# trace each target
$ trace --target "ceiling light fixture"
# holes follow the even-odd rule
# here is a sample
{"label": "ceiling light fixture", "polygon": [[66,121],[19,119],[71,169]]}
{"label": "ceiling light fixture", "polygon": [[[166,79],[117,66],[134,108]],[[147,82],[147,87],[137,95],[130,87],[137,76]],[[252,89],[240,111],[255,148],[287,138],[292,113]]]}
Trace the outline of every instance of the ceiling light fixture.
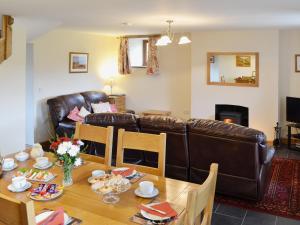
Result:
{"label": "ceiling light fixture", "polygon": [[[168,23],[168,28],[165,34],[164,34],[157,40],[156,45],[157,46],[165,46],[172,43],[173,40],[175,35],[174,32],[171,31],[171,24],[175,21],[171,20],[167,20],[166,22]],[[177,43],[181,45],[191,43],[191,40],[186,36],[181,36],[179,42]]]}

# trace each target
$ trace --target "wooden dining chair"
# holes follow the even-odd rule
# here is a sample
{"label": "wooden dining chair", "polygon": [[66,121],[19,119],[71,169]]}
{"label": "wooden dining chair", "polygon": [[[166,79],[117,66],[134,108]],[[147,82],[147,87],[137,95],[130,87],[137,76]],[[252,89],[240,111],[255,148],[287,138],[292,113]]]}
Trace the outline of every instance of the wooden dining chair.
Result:
{"label": "wooden dining chair", "polygon": [[113,139],[113,127],[111,126],[106,127],[108,128],[103,127],[90,125],[88,124],[84,124],[77,122],[74,137],[74,139],[78,139],[83,140],[100,143],[105,144],[105,153],[104,157],[89,154],[81,153],[80,152],[80,157],[85,160],[104,164],[108,166],[111,166],[112,151]]}
{"label": "wooden dining chair", "polygon": [[23,202],[9,197],[1,193],[0,194],[0,224],[11,225],[35,225],[35,217],[33,201]]}
{"label": "wooden dining chair", "polygon": [[183,225],[211,225],[212,212],[213,208],[215,192],[216,184],[218,169],[218,164],[214,163],[210,166],[209,175],[205,182],[201,186],[199,189],[191,190],[188,194],[187,203],[185,211],[185,215],[181,219],[178,224]]}
{"label": "wooden dining chair", "polygon": [[118,136],[116,167],[129,167],[133,164],[125,163],[124,160],[124,149],[131,149],[145,151],[154,152],[158,153],[158,166],[157,168],[140,165],[134,165],[134,166],[138,171],[155,175],[160,176],[165,176],[165,163],[166,141],[166,133],[155,134],[151,134],[125,131],[124,129],[118,129]]}

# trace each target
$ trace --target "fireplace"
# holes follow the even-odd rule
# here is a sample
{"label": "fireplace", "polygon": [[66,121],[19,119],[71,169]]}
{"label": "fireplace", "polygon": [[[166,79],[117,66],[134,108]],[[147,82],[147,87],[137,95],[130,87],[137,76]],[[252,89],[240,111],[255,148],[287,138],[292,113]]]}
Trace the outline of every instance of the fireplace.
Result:
{"label": "fireplace", "polygon": [[240,106],[236,105],[225,105],[217,104],[215,107],[215,119],[218,120],[223,121],[226,123],[232,123],[237,124],[248,127],[249,125],[249,111],[247,107]]}

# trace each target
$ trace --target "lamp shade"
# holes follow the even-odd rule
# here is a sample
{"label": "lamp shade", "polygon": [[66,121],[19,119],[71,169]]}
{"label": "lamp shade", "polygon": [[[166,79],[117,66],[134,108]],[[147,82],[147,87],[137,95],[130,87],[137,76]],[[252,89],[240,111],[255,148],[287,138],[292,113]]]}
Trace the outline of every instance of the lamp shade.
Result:
{"label": "lamp shade", "polygon": [[178,44],[183,45],[181,44],[186,44],[191,43],[191,40],[186,36],[182,36],[179,41]]}
{"label": "lamp shade", "polygon": [[157,46],[165,46],[168,44],[166,43],[161,39],[163,38],[161,38],[157,40],[156,45]]}
{"label": "lamp shade", "polygon": [[163,36],[159,39],[157,40],[156,45],[157,46],[165,46],[171,43],[172,43],[172,42],[169,36],[165,35]]}

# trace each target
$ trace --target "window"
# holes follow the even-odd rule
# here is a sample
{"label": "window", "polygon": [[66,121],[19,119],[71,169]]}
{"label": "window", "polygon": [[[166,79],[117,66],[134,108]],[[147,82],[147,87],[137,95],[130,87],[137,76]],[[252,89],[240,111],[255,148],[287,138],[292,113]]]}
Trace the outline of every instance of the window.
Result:
{"label": "window", "polygon": [[131,65],[131,67],[142,68],[147,66],[148,47],[148,38],[129,38],[128,42],[129,48],[129,57]]}

